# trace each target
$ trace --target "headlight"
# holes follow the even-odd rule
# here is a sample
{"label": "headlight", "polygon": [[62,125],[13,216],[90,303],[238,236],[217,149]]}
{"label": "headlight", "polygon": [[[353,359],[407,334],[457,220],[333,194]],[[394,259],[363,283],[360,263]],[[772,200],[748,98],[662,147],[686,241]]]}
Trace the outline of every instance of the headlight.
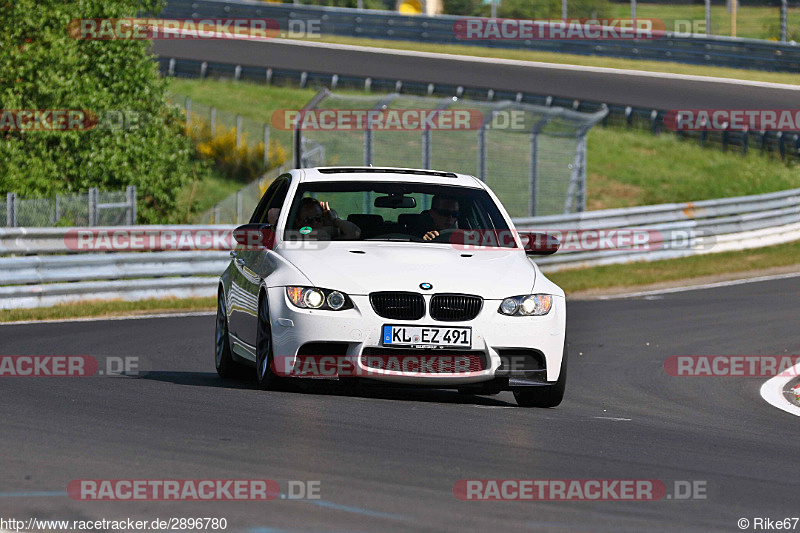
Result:
{"label": "headlight", "polygon": [[525,295],[506,298],[502,302],[498,310],[499,313],[511,316],[540,316],[548,314],[552,306],[552,296],[547,294],[535,294],[531,295]]}
{"label": "headlight", "polygon": [[346,299],[342,292],[337,291],[333,291],[328,295],[326,300],[329,307],[334,310],[339,310],[346,304]]}
{"label": "headlight", "polygon": [[287,296],[294,306],[301,308],[329,310],[335,311],[353,308],[352,302],[347,295],[339,291],[312,287],[286,286],[286,292]]}

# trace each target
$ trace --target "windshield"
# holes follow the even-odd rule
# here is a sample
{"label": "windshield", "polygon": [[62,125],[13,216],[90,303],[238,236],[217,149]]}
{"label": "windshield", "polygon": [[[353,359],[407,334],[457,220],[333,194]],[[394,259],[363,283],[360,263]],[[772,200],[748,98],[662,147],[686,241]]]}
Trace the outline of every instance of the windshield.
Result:
{"label": "windshield", "polygon": [[[461,230],[501,231],[509,229],[497,206],[485,190],[441,185],[382,182],[316,182],[300,185],[291,206],[284,235],[285,240],[331,240],[352,241],[375,240],[425,242],[448,242],[453,235]],[[515,247],[513,242],[505,245]]]}

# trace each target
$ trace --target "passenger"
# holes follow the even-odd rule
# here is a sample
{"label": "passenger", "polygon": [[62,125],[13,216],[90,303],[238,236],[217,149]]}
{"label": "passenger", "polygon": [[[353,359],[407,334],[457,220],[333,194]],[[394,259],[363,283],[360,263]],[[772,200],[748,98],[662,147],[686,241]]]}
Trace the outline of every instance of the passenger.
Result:
{"label": "passenger", "polygon": [[338,218],[334,212],[330,209],[329,202],[321,202],[314,198],[306,197],[301,200],[300,208],[295,219],[293,229],[299,231],[306,227],[316,231],[318,240],[355,240],[359,239],[361,232],[359,227],[351,222]]}

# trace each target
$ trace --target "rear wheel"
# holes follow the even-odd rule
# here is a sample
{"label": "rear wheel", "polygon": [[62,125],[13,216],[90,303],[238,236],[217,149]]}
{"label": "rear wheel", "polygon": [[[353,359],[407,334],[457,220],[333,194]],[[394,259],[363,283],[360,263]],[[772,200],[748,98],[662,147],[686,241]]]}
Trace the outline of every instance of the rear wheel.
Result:
{"label": "rear wheel", "polygon": [[567,371],[567,343],[565,339],[559,378],[553,385],[525,387],[520,387],[513,390],[514,395],[517,402],[520,407],[541,407],[545,408],[558,406],[561,402],[564,396]]}
{"label": "rear wheel", "polygon": [[271,326],[269,316],[269,309],[266,294],[263,294],[259,301],[258,310],[258,321],[256,343],[256,371],[258,386],[261,390],[280,390],[283,380],[273,372],[273,352],[271,330]]}
{"label": "rear wheel", "polygon": [[216,321],[215,342],[215,364],[217,372],[220,376],[226,378],[233,377],[237,368],[237,363],[233,361],[230,347],[230,343],[224,291],[220,289],[218,295],[218,301]]}

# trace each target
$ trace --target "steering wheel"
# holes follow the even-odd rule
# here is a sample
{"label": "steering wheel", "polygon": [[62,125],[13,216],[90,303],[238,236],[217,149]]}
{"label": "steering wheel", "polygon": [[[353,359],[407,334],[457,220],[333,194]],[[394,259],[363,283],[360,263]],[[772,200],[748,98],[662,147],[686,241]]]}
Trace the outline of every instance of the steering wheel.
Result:
{"label": "steering wheel", "polygon": [[440,230],[438,236],[431,240],[425,242],[449,243],[451,235],[456,231],[459,231],[459,228],[450,228],[448,229]]}

